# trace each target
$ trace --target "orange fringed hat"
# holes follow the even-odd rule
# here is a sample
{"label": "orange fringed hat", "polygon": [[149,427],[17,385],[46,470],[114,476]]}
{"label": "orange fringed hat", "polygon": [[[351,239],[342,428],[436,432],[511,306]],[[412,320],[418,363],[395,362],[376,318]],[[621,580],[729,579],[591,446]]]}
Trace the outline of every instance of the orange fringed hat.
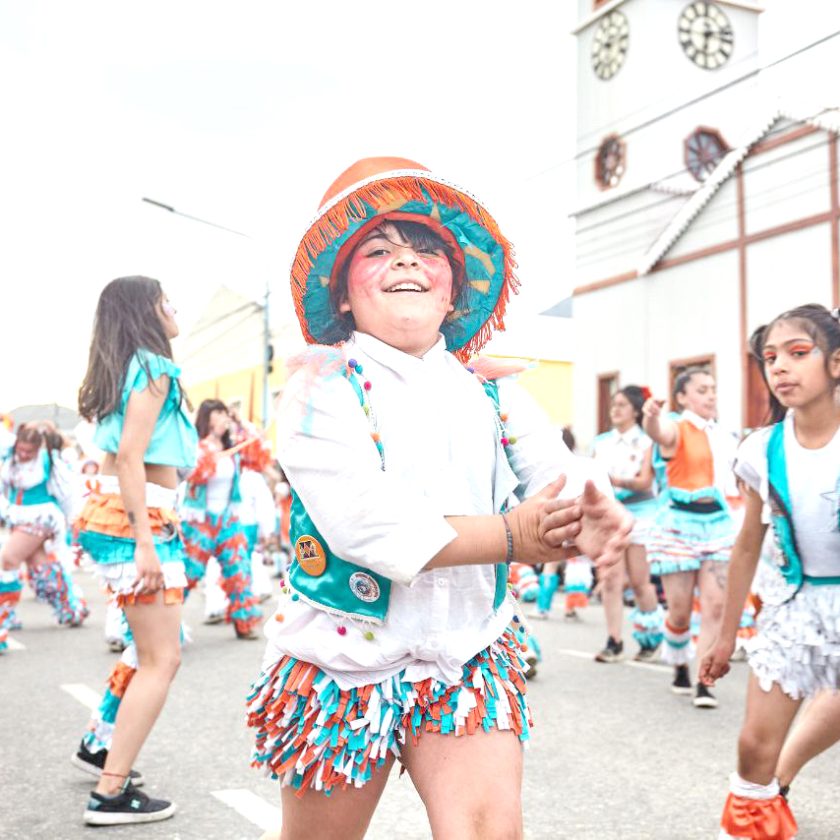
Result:
{"label": "orange fringed hat", "polygon": [[409,220],[430,226],[452,246],[464,278],[453,308],[441,328],[448,349],[464,360],[481,349],[496,329],[504,329],[503,317],[509,296],[518,290],[512,246],[501,233],[495,220],[473,196],[413,161],[392,156],[361,159],[342,173],[326,191],[317,214],[298,246],[291,272],[292,295],[305,340],[310,343],[335,344],[347,338],[347,327],[334,308],[330,292],[340,269],[367,227],[388,220]]}

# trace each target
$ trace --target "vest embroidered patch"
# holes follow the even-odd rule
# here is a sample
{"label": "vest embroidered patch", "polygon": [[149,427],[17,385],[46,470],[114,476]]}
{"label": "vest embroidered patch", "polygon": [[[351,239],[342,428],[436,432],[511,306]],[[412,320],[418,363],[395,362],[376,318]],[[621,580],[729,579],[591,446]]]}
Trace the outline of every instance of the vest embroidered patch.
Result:
{"label": "vest embroidered patch", "polygon": [[369,574],[362,572],[354,572],[349,579],[349,586],[354,595],[361,600],[369,603],[378,600],[380,596],[380,587],[374,578]]}
{"label": "vest embroidered patch", "polygon": [[323,574],[326,568],[326,554],[324,549],[320,542],[314,537],[310,535],[303,535],[296,540],[295,547],[296,557],[302,570],[307,574],[311,576],[319,576]]}

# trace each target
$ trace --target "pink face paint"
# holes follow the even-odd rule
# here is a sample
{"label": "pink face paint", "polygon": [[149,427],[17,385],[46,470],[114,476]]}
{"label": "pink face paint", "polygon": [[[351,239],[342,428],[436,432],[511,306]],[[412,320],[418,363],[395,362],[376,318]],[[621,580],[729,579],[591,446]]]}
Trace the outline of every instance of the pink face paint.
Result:
{"label": "pink face paint", "polygon": [[164,301],[161,305],[161,309],[164,315],[170,318],[173,318],[177,312],[176,308],[168,301]]}
{"label": "pink face paint", "polygon": [[348,267],[346,300],[341,304],[341,311],[352,312],[357,328],[393,345],[398,336],[392,331],[409,330],[436,335],[448,311],[452,310],[452,269],[445,255],[438,251],[416,250],[402,239],[396,231],[386,226],[383,232],[374,234],[360,244],[352,256]]}

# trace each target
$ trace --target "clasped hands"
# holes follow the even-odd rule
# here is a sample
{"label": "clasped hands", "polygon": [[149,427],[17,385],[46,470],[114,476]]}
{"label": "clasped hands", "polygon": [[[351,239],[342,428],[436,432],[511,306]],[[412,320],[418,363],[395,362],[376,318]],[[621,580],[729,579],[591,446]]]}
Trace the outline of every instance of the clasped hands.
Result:
{"label": "clasped hands", "polygon": [[609,568],[620,560],[628,546],[633,525],[632,516],[613,498],[601,492],[592,481],[587,481],[582,494],[574,499],[557,499],[566,484],[566,476],[561,476],[540,492],[513,508],[507,515],[513,537],[515,561],[532,565],[567,559],[580,555],[587,555],[599,569]]}

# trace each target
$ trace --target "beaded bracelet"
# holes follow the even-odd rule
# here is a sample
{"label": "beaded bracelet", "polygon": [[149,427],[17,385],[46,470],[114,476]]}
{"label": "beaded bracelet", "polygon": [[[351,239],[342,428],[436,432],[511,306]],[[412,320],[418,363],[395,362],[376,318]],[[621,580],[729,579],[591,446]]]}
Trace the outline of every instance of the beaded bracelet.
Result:
{"label": "beaded bracelet", "polygon": [[501,515],[505,529],[506,541],[506,553],[505,562],[508,566],[513,562],[514,556],[514,544],[512,531],[505,513],[501,513]]}

